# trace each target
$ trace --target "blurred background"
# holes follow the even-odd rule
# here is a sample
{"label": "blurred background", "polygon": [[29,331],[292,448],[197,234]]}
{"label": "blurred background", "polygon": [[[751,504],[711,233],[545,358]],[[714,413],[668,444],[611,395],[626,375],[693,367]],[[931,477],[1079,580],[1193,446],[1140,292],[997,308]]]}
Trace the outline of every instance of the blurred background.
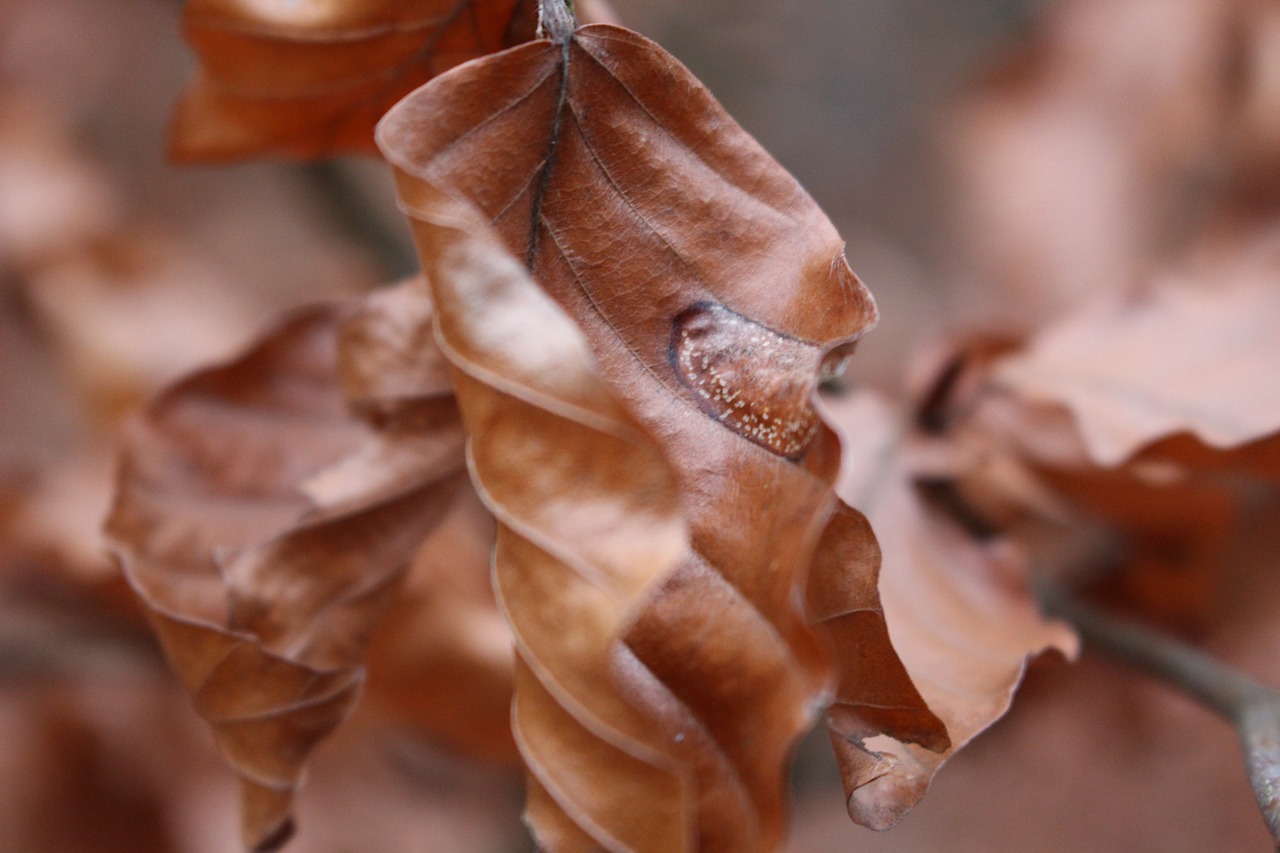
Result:
{"label": "blurred background", "polygon": [[[122,416],[184,370],[234,353],[281,311],[304,302],[359,293],[412,271],[411,253],[381,164],[371,160],[316,166],[275,163],[175,168],[164,161],[167,116],[195,67],[180,37],[178,0],[0,0],[0,850],[209,853],[236,850],[235,792],[187,698],[176,691],[96,534],[110,491],[111,450]],[[856,358],[852,379],[898,390],[910,360],[956,330],[980,325],[1027,330],[1097,289],[1129,282],[1206,214],[1194,203],[1226,169],[1216,122],[1239,48],[1223,1],[1191,0],[612,0],[620,18],[682,59],[819,201],[849,242],[849,260],[877,297],[884,319]],[[805,742],[797,759],[793,852],[1014,850],[1234,851],[1271,849],[1242,774],[1231,730],[1191,704],[1110,665],[1089,660],[1071,669],[1050,661],[1035,666],[1011,716],[950,764],[922,805],[895,831],[881,836],[850,824],[822,735]],[[510,767],[466,761],[408,723],[392,687],[319,753],[301,798],[298,851],[527,851],[519,821],[520,781]],[[1276,563],[1266,523],[1244,533],[1234,557],[1253,571],[1205,642],[1240,659],[1269,661],[1275,642]]]}

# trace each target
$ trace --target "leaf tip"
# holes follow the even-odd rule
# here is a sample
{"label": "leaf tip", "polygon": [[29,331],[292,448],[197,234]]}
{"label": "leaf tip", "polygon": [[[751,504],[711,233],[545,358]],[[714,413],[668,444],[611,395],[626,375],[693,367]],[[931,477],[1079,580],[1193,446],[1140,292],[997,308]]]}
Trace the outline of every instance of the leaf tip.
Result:
{"label": "leaf tip", "polygon": [[925,795],[939,759],[917,758],[908,744],[886,734],[864,739],[848,737],[833,730],[829,732],[846,793],[846,810],[855,823],[876,831],[886,831],[896,826]]}

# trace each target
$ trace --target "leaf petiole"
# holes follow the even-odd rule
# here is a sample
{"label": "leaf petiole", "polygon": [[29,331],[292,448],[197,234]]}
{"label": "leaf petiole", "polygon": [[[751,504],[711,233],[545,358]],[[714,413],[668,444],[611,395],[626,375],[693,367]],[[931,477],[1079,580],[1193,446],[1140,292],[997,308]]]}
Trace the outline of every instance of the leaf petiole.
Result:
{"label": "leaf petiole", "polygon": [[539,0],[538,6],[539,12],[538,35],[559,44],[563,44],[567,42],[576,27],[576,21],[573,0]]}

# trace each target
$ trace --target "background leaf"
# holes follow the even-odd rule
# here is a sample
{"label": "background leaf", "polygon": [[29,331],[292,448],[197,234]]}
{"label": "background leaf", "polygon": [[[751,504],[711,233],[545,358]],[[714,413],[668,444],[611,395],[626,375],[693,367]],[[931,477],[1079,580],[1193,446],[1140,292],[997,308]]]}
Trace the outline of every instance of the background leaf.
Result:
{"label": "background leaf", "polygon": [[359,663],[368,634],[413,551],[466,481],[459,467],[461,434],[451,400],[446,397],[411,413],[422,429],[376,432],[348,412],[337,381],[337,332],[346,310],[328,305],[301,312],[237,362],[196,374],[160,396],[127,438],[115,503],[107,525],[130,583],[139,595],[171,664],[213,730],[220,748],[242,783],[244,842],[254,849],[275,849],[290,836],[292,796],[308,754],[350,712],[364,675]]}
{"label": "background leaf", "polygon": [[532,37],[536,14],[533,0],[359,0],[335,4],[321,0],[189,0],[183,22],[185,37],[201,58],[201,70],[175,114],[171,134],[171,153],[180,160],[224,160],[264,154],[304,157],[373,152],[372,128],[390,106],[434,75],[467,60]]}
{"label": "background leaf", "polygon": [[[458,492],[440,525],[419,545],[403,585],[374,636],[367,658],[370,676],[368,701],[405,727],[467,754],[506,762],[517,758],[509,720],[514,674],[512,636],[497,607],[489,577],[496,523],[468,483]],[[348,401],[376,422],[395,421],[406,411],[452,394],[448,361],[436,345],[433,332],[434,310],[423,283],[411,281],[372,292],[340,330],[341,374]]]}
{"label": "background leaf", "polygon": [[1272,434],[1280,422],[1280,391],[1266,376],[1280,358],[1280,345],[1273,329],[1280,320],[1280,298],[1273,283],[1280,266],[1280,243],[1266,233],[1233,253],[1216,253],[1201,258],[1177,278],[1164,281],[1143,298],[1124,303],[1103,303],[1064,319],[1035,338],[1025,354],[1006,359],[995,371],[994,383],[1029,399],[1065,405],[1073,414],[1089,454],[1101,465],[1115,466],[1155,440],[1186,431],[1218,449],[1239,446]]}

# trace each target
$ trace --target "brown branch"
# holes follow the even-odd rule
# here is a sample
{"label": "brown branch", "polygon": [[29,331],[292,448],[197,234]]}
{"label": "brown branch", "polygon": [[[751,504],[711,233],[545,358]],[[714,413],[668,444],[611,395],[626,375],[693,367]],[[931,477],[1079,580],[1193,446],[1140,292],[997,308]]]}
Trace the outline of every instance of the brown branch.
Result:
{"label": "brown branch", "polygon": [[[1194,698],[1233,724],[1241,743],[1249,779],[1265,821],[1280,851],[1280,691],[1261,683],[1229,665],[1174,638],[1106,612],[1074,596],[1039,572],[1032,578],[1039,603],[1046,613],[1071,623],[1087,647],[1145,673]],[[964,497],[950,479],[916,481],[922,496],[958,522],[975,538],[984,539],[999,533]],[[1051,562],[1059,566],[1090,567],[1112,565],[1125,546],[1112,531],[1094,530],[1080,536]]]}
{"label": "brown branch", "polygon": [[1039,591],[1041,603],[1050,614],[1070,622],[1080,634],[1086,646],[1137,669],[1193,697],[1234,724],[1240,739],[1250,780],[1264,819],[1280,845],[1280,693],[1221,661],[1168,636],[1127,621],[1073,597],[1057,587],[1042,585]]}
{"label": "brown branch", "polygon": [[70,614],[43,611],[28,604],[13,606],[7,600],[0,605],[0,688],[33,682],[98,680],[158,676],[165,672],[159,648],[145,627],[107,619],[77,619]]}

